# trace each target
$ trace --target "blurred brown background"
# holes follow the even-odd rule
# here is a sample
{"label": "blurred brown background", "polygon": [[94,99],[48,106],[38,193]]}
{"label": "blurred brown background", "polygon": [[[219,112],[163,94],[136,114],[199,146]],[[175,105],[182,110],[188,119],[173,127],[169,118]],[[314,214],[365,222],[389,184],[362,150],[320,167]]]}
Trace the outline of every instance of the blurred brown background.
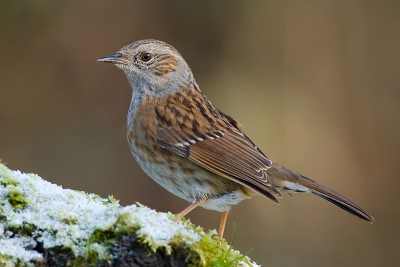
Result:
{"label": "blurred brown background", "polygon": [[[125,121],[131,95],[131,89],[122,71],[111,65],[97,63],[96,58],[115,53],[123,46],[137,40],[148,38],[160,39],[174,45],[189,63],[200,86],[217,107],[239,120],[245,127],[246,133],[274,160],[334,189],[353,200],[376,218],[376,223],[371,226],[313,195],[284,195],[280,207],[258,196],[234,208],[228,220],[226,235],[227,241],[232,238],[234,221],[237,225],[237,239],[235,248],[245,252],[253,248],[250,257],[264,266],[400,266],[400,162],[400,0],[374,1],[204,1],[43,1],[0,1],[0,157],[10,168],[39,174],[46,179],[63,187],[97,193],[103,197],[114,195],[124,205],[140,202],[160,211],[180,212],[187,204],[157,185],[140,170],[130,153],[125,136]],[[207,229],[218,228],[220,214],[198,208],[190,214],[191,220]]]}

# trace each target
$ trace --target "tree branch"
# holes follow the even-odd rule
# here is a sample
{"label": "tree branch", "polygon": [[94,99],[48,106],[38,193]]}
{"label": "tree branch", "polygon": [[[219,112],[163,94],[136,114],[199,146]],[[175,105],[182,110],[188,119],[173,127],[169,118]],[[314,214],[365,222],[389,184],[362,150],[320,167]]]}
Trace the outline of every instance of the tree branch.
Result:
{"label": "tree branch", "polygon": [[247,257],[232,249],[225,240],[217,237],[215,230],[205,234],[203,229],[195,226],[183,218],[177,223],[172,220],[176,217],[170,213],[160,213],[139,204],[123,207],[112,196],[105,200],[96,195],[62,188],[46,181],[35,174],[26,174],[8,169],[5,165],[0,163],[0,266],[134,266],[258,266]]}

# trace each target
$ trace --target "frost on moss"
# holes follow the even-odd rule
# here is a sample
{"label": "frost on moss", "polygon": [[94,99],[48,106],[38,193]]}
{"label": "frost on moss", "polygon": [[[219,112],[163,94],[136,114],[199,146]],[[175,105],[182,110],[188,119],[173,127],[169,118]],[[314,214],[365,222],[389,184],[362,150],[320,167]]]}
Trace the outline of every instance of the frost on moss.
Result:
{"label": "frost on moss", "polygon": [[158,261],[168,261],[167,266],[184,266],[257,266],[247,257],[232,249],[224,240],[217,237],[215,231],[204,233],[203,229],[195,226],[188,221],[184,219],[177,223],[173,221],[174,215],[170,213],[160,213],[139,204],[123,207],[112,196],[105,200],[96,195],[62,188],[41,179],[37,174],[25,174],[18,171],[12,171],[0,162],[0,266],[48,266],[50,261],[55,266],[112,266],[131,261],[138,265]]}

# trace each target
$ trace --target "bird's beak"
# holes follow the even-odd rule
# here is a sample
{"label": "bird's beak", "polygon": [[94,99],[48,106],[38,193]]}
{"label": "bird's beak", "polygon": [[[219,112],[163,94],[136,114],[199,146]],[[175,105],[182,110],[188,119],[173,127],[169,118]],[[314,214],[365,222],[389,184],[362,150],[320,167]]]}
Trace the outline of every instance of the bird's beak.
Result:
{"label": "bird's beak", "polygon": [[114,54],[116,55],[111,55],[100,58],[96,61],[101,62],[103,62],[117,64],[129,65],[133,63],[128,59],[124,57],[123,56],[122,54],[118,53]]}

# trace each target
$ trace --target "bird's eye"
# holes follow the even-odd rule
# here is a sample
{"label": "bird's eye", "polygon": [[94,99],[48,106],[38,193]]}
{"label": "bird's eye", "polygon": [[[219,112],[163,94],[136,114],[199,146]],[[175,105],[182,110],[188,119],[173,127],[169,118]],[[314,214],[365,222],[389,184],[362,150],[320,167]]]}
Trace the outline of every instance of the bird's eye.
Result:
{"label": "bird's eye", "polygon": [[144,62],[147,62],[151,60],[153,56],[151,53],[145,52],[147,53],[143,53],[141,56],[141,60]]}

